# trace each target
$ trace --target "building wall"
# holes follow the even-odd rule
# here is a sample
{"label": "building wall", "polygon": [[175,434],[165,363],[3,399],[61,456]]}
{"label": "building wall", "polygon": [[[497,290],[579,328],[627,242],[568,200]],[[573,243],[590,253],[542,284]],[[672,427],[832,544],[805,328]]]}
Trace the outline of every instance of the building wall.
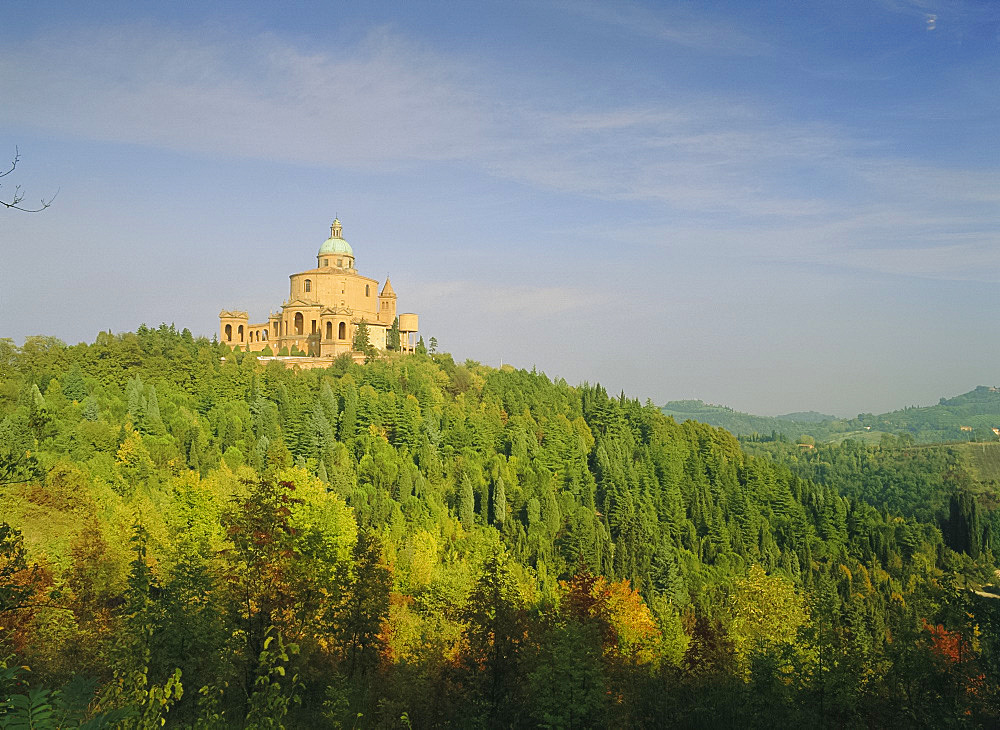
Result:
{"label": "building wall", "polygon": [[[342,271],[327,271],[320,268],[290,275],[290,301],[301,299],[332,307],[349,307],[359,318],[363,317],[368,321],[375,321],[378,317],[379,301],[376,280]],[[306,291],[306,281],[309,281],[309,291]]]}
{"label": "building wall", "polygon": [[[315,358],[332,358],[351,351],[357,326],[363,319],[368,326],[370,343],[379,350],[385,350],[388,330],[396,317],[396,295],[380,296],[377,280],[360,275],[352,268],[338,268],[333,265],[339,255],[325,254],[318,257],[319,268],[296,273],[289,276],[289,297],[279,312],[272,312],[265,323],[249,323],[247,312],[238,310],[220,312],[219,341],[246,350],[259,352],[269,347],[274,354],[295,349]],[[344,263],[353,267],[354,257],[343,256]],[[301,329],[296,326],[296,315],[301,315]],[[400,341],[404,347],[409,338],[404,334]],[[329,259],[330,267],[322,266],[324,257]]]}

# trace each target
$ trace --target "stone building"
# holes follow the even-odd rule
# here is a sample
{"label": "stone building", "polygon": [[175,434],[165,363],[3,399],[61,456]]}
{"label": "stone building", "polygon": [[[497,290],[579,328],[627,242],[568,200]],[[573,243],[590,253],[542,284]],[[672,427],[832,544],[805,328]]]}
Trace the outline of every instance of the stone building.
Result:
{"label": "stone building", "polygon": [[367,326],[370,343],[379,350],[385,350],[389,333],[398,315],[400,349],[405,352],[413,352],[418,326],[418,315],[411,313],[397,314],[397,297],[388,278],[379,292],[377,280],[360,275],[356,269],[353,249],[343,238],[340,220],[332,223],[330,236],[319,248],[316,268],[290,275],[290,293],[280,310],[269,315],[266,322],[250,324],[247,311],[220,311],[220,340],[233,347],[258,352],[269,348],[273,355],[300,355],[322,361],[352,351],[355,332],[363,321]]}

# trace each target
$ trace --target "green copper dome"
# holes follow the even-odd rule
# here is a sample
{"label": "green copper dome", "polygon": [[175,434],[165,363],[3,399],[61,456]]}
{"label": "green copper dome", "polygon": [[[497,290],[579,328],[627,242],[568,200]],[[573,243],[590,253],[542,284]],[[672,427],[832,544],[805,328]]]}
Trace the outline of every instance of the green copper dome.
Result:
{"label": "green copper dome", "polygon": [[342,229],[339,219],[335,219],[331,227],[331,236],[324,242],[319,250],[318,255],[331,254],[337,254],[353,256],[353,249],[342,237]]}

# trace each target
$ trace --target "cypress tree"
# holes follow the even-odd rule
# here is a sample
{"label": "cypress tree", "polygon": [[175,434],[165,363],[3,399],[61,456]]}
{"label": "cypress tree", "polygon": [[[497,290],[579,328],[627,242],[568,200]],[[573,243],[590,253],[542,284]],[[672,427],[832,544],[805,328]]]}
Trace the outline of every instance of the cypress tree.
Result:
{"label": "cypress tree", "polygon": [[400,341],[399,318],[396,317],[391,327],[387,332],[386,349],[392,351],[400,351]]}
{"label": "cypress tree", "polygon": [[358,405],[358,392],[356,388],[353,384],[349,384],[346,389],[344,395],[344,400],[338,434],[340,440],[345,441],[353,437],[355,433]]}
{"label": "cypress tree", "polygon": [[151,434],[161,435],[167,432],[161,418],[158,403],[158,398],[155,386],[151,384],[147,390],[145,416],[145,424]]}
{"label": "cypress tree", "polygon": [[78,364],[74,364],[62,380],[62,389],[63,393],[69,400],[73,401],[82,402],[87,396],[87,391],[80,368]]}
{"label": "cypress tree", "polygon": [[472,529],[474,522],[474,494],[472,480],[466,473],[461,476],[459,499],[459,518],[463,525],[467,529]]}
{"label": "cypress tree", "polygon": [[98,420],[100,415],[96,400],[92,395],[86,397],[84,401],[83,416],[87,421],[95,422]]}
{"label": "cypress tree", "polygon": [[492,509],[493,521],[498,527],[502,527],[507,518],[507,501],[504,481],[502,477],[498,477],[493,486],[492,500]]}
{"label": "cypress tree", "polygon": [[339,414],[339,406],[337,398],[332,389],[328,380],[324,380],[321,386],[319,400],[327,419],[331,426],[335,426],[337,422]]}
{"label": "cypress tree", "polygon": [[140,378],[136,376],[130,379],[126,387],[126,400],[128,408],[128,414],[134,426],[140,430],[144,430],[146,419],[146,402],[143,394],[144,386]]}

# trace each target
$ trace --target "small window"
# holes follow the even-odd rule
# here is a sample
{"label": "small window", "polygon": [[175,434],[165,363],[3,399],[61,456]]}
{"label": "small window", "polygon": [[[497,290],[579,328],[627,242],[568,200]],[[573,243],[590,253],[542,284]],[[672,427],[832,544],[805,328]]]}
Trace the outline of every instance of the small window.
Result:
{"label": "small window", "polygon": [[366,297],[369,297],[370,295],[370,286],[368,285],[366,285],[365,289],[365,293]]}
{"label": "small window", "polygon": [[232,341],[232,325],[230,324],[226,324],[225,328],[226,340],[228,341]]}
{"label": "small window", "polygon": [[312,319],[311,324],[311,333],[316,335],[317,331],[317,321]]}
{"label": "small window", "polygon": [[341,259],[337,259],[337,265],[338,267],[342,267],[343,265],[343,260]]}
{"label": "small window", "polygon": [[304,282],[304,291],[306,292],[310,292],[311,290],[311,280],[307,279]]}
{"label": "small window", "polygon": [[328,267],[329,265],[329,259],[324,259],[323,261],[323,265],[324,267]]}
{"label": "small window", "polygon": [[338,329],[338,335],[340,340],[346,340],[346,322],[340,322]]}
{"label": "small window", "polygon": [[326,326],[326,339],[329,340],[333,339],[333,329],[332,322],[327,321]]}

